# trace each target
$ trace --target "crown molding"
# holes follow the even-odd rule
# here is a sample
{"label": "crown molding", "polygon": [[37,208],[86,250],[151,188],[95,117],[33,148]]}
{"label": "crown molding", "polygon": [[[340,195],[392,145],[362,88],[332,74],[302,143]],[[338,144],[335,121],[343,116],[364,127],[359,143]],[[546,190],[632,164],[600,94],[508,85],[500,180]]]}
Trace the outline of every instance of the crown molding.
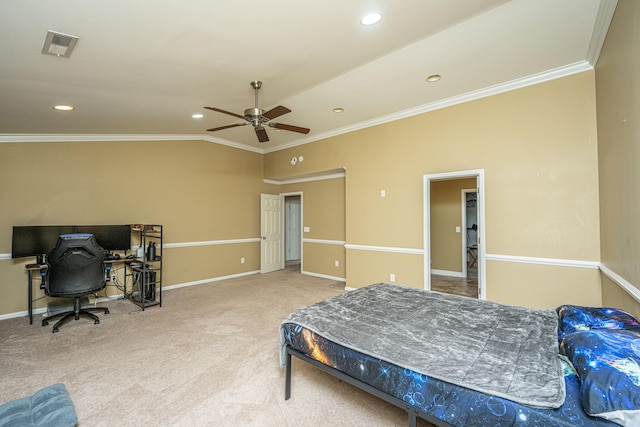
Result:
{"label": "crown molding", "polygon": [[398,112],[383,116],[305,138],[300,139],[290,143],[271,148],[266,148],[264,152],[269,153],[299,146],[312,142],[379,125],[464,103],[511,91],[587,71],[592,70],[593,66],[588,61],[580,61],[575,63],[542,72],[484,88],[423,105],[403,110]]}
{"label": "crown molding", "polygon": [[[407,109],[394,113],[297,140],[289,143],[270,148],[260,149],[236,142],[201,134],[174,135],[134,134],[0,134],[0,143],[41,142],[93,142],[116,141],[158,141],[201,140],[261,154],[275,152],[299,146],[313,142],[410,117],[518,89],[591,70],[594,68],[591,61],[584,60],[579,62],[499,84],[434,102]],[[592,40],[590,47],[590,55],[596,55],[600,52],[617,0],[603,0],[598,13],[598,33]]]}
{"label": "crown molding", "polygon": [[618,0],[601,0],[597,14],[593,32],[587,54],[587,61],[594,67],[596,65],[600,55],[602,47],[604,44],[609,27],[613,18],[614,13],[617,6]]}
{"label": "crown molding", "polygon": [[33,134],[0,134],[0,143],[33,142],[108,142],[131,141],[156,141],[179,140],[203,140],[203,135],[178,135],[156,134],[57,134],[52,134],[37,133]]}
{"label": "crown molding", "polygon": [[223,139],[200,134],[0,134],[0,143],[19,143],[48,142],[117,142],[126,141],[131,142],[144,141],[149,142],[172,141],[205,141],[253,152],[264,154],[264,150],[235,142]]}

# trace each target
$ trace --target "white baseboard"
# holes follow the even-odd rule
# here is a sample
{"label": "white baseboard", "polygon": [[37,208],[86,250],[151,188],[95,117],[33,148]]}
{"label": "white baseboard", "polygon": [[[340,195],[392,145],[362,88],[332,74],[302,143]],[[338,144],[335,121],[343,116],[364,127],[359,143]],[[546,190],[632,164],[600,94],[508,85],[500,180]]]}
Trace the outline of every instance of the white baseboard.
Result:
{"label": "white baseboard", "polygon": [[163,287],[163,291],[175,289],[185,287],[192,286],[214,282],[236,278],[257,274],[261,274],[259,270],[245,272],[231,275],[223,276],[195,281],[182,283]]}
{"label": "white baseboard", "polygon": [[343,282],[346,282],[346,278],[345,278],[334,276],[327,275],[305,271],[301,271],[301,274],[327,279],[332,280]]}
{"label": "white baseboard", "polygon": [[[0,315],[0,321],[12,318],[21,317],[27,317],[28,315],[28,310],[23,311],[11,313]],[[39,314],[46,313],[47,309],[48,308],[39,308],[33,310],[33,315]]]}

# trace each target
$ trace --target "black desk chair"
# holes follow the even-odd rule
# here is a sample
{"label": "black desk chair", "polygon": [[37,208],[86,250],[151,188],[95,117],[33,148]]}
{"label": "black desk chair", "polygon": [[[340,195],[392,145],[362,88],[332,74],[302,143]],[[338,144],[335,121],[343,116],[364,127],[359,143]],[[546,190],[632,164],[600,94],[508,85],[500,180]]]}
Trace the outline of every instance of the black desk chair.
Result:
{"label": "black desk chair", "polygon": [[90,311],[101,311],[108,315],[109,310],[104,307],[81,308],[81,297],[97,292],[106,286],[104,263],[104,249],[97,244],[93,234],[66,234],[60,236],[55,248],[48,253],[47,258],[48,267],[45,280],[45,294],[52,297],[71,297],[75,298],[73,311],[69,311],[49,316],[42,320],[42,326],[46,326],[50,320],[61,317],[53,327],[53,333],[58,332],[58,328],[72,319],[78,320],[82,316],[93,319],[95,324],[101,323],[98,317]]}

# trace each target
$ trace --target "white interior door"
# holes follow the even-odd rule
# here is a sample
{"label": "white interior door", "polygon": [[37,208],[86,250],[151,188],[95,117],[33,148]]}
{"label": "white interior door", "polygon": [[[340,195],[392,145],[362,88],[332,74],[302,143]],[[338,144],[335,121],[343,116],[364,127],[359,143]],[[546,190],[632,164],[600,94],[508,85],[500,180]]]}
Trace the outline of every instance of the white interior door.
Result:
{"label": "white interior door", "polygon": [[284,268],[283,227],[284,222],[283,211],[283,197],[277,195],[261,194],[261,273],[266,273],[282,269]]}

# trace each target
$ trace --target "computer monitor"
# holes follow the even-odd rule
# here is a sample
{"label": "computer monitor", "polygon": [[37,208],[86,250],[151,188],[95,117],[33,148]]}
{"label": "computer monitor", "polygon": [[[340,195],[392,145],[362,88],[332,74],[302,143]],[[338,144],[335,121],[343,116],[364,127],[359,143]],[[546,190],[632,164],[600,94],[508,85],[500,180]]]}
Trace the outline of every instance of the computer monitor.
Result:
{"label": "computer monitor", "polygon": [[55,247],[59,236],[63,234],[75,233],[76,226],[70,225],[62,225],[58,226],[14,226],[12,240],[12,258],[19,258],[36,256],[40,256],[46,254]]}
{"label": "computer monitor", "polygon": [[130,225],[78,225],[76,229],[76,233],[86,233],[93,234],[98,244],[107,251],[124,250],[131,250],[131,229]]}
{"label": "computer monitor", "polygon": [[130,250],[131,246],[131,232],[130,225],[56,225],[52,226],[14,226],[12,240],[12,258],[19,258],[45,255],[55,247],[59,236],[63,234],[84,233],[88,233],[94,235],[98,244],[104,249],[108,251],[123,250]]}

